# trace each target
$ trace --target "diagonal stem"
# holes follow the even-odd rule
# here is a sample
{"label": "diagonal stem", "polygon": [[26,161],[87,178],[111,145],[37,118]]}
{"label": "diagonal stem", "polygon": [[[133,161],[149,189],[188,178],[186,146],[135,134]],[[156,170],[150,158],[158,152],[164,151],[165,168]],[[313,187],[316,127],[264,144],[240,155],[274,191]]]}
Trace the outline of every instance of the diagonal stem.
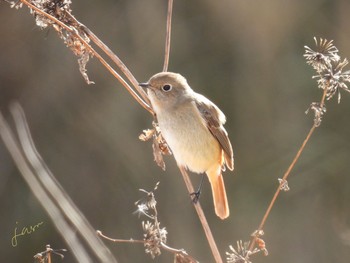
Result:
{"label": "diagonal stem", "polygon": [[[153,109],[149,105],[149,101],[147,96],[143,90],[139,88],[136,80],[131,73],[121,61],[117,56],[113,57],[109,52],[105,51],[110,49],[103,49],[103,47],[106,47],[94,34],[84,26],[76,20],[73,16],[69,14],[70,18],[74,20],[75,23],[83,28],[85,33],[89,35],[96,45],[98,45],[117,65],[129,79],[142,96],[142,99],[130,86],[103,58],[99,53],[80,36],[79,30],[72,26],[69,26],[47,13],[38,8],[34,5],[25,0],[19,0],[24,4],[38,13],[46,17],[60,26],[72,34],[80,40],[84,45],[101,63],[127,90],[133,97],[144,109],[153,114]],[[104,45],[99,46],[100,42]]]}
{"label": "diagonal stem", "polygon": [[[144,101],[149,105],[150,105],[149,99],[146,93],[139,85],[139,83],[134,76],[127,67],[117,55],[105,44],[87,27],[76,19],[74,16],[67,12],[66,14],[70,17],[71,21],[72,20],[77,24],[79,28],[83,30],[85,34],[89,37],[91,41],[97,45],[118,67],[124,74],[128,79],[141,96]],[[149,112],[152,113],[154,112]]]}
{"label": "diagonal stem", "polygon": [[[282,189],[281,187],[282,185],[287,179],[295,165],[299,159],[307,143],[315,130],[318,126],[314,123],[307,135],[300,148],[299,149],[292,162],[284,174],[280,183],[267,209],[264,215],[258,228],[254,233],[257,233],[253,235],[252,240],[249,247],[249,251],[253,251],[256,241],[263,229],[269,215]],[[323,94],[322,99],[321,97],[320,107],[324,106],[327,90],[325,87]],[[247,258],[249,255],[248,253]]]}
{"label": "diagonal stem", "polygon": [[[206,219],[205,215],[199,201],[198,200],[194,206],[195,208],[202,225],[204,231],[210,247],[216,263],[223,263],[223,261],[220,254],[208,223]],[[179,166],[182,175],[189,193],[193,193],[194,189],[187,172],[185,168]]]}

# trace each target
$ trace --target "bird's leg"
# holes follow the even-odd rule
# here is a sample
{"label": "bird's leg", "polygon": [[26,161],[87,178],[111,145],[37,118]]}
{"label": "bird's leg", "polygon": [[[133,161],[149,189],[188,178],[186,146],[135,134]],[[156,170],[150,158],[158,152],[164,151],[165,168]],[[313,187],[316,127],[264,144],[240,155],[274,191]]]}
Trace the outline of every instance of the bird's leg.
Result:
{"label": "bird's leg", "polygon": [[200,193],[201,195],[202,186],[205,175],[206,174],[203,174],[199,185],[196,191],[190,194],[190,195],[194,197],[192,199],[193,203],[197,204],[196,203],[199,201]]}

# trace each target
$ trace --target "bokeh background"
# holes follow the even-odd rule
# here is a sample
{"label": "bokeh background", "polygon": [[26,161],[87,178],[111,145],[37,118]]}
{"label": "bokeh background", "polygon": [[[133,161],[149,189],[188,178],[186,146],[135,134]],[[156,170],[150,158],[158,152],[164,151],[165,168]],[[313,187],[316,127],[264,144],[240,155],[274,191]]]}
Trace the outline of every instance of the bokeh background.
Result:
{"label": "bokeh background", "polygon": [[[184,1],[176,0],[174,6],[172,44],[169,70],[183,74],[195,90],[211,98],[225,113],[228,120],[226,126],[234,148],[236,166],[234,172],[226,172],[225,177],[231,212],[230,218],[222,222],[214,214],[209,184],[205,182],[201,202],[223,257],[230,244],[235,246],[237,240],[247,240],[257,227],[278,184],[277,178],[283,175],[313,123],[313,114],[304,115],[311,102],[320,100],[321,93],[312,77],[314,73],[303,59],[304,45],[314,46],[313,36],[333,39],[342,57],[350,57],[350,2],[346,0],[312,0],[306,1],[284,0],[220,0]],[[159,180],[160,186],[157,193],[160,224],[168,229],[168,245],[186,250],[201,262],[213,262],[209,248],[181,176],[172,157],[166,157],[167,170],[163,172],[153,161],[151,143],[138,141],[138,137],[142,130],[151,127],[152,118],[94,58],[88,65],[88,74],[96,85],[87,85],[80,74],[76,59],[52,30],[40,30],[26,8],[17,11],[1,0],[0,5],[0,108],[9,120],[8,107],[12,100],[18,100],[25,110],[34,140],[40,153],[58,180],[94,227],[115,238],[142,239],[141,220],[147,220],[132,213],[136,210],[134,202],[141,198],[140,188],[150,191]],[[343,92],[341,103],[337,104],[336,99],[327,102],[327,112],[320,128],[316,130],[289,179],[290,191],[281,194],[266,224],[264,240],[270,253],[268,257],[260,255],[253,258],[253,262],[349,262],[350,252],[350,125],[349,121],[350,95]],[[162,70],[167,0],[136,0],[74,0],[72,6],[74,15],[101,38],[124,62],[140,82]],[[50,220],[23,180],[2,142],[0,146],[0,262],[33,262],[33,256],[48,244],[55,248],[67,247]],[[144,253],[143,245],[107,244],[120,262],[172,262],[172,256],[165,252],[154,260]],[[15,227],[35,225],[39,222],[45,222],[35,233],[19,238],[17,248],[10,245]],[[76,262],[69,251],[62,262]],[[199,181],[199,176],[193,175],[194,185]]]}

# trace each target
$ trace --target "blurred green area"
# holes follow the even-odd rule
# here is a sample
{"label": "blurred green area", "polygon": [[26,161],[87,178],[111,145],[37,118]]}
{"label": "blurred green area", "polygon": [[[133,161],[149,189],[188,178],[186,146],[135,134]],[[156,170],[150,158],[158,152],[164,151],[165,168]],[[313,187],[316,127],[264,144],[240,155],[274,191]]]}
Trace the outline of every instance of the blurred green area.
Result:
{"label": "blurred green area", "polygon": [[[203,1],[175,1],[174,9],[171,53],[169,70],[183,74],[194,89],[210,98],[225,112],[228,120],[226,126],[234,148],[236,165],[234,172],[226,172],[225,177],[231,212],[230,219],[222,221],[215,217],[209,185],[205,183],[201,201],[222,255],[240,239],[247,240],[257,227],[278,184],[277,178],[281,178],[311,127],[313,116],[304,113],[311,103],[320,99],[322,94],[312,77],[314,73],[303,59],[304,45],[314,47],[313,36],[333,39],[342,57],[350,57],[349,18],[350,2],[346,0],[311,0],[307,1],[279,0],[252,1],[246,0]],[[161,184],[156,194],[161,225],[168,227],[168,245],[186,250],[201,262],[213,262],[210,251],[178,170],[172,157],[166,157],[167,170],[163,172],[153,161],[151,144],[138,141],[138,135],[145,129],[151,127],[152,117],[139,106],[118,82],[94,59],[87,66],[89,77],[97,84],[88,86],[80,75],[76,59],[52,30],[40,30],[26,8],[14,11],[3,0],[0,4],[0,108],[8,118],[8,103],[17,99],[25,110],[34,140],[45,161],[63,186],[94,227],[115,238],[142,239],[141,220],[147,220],[132,213],[136,210],[134,202],[141,198],[140,188],[151,190],[158,180]],[[349,262],[350,252],[350,147],[348,114],[350,110],[350,96],[344,93],[340,105],[334,100],[327,102],[327,112],[320,128],[316,130],[289,179],[290,191],[281,194],[266,224],[264,239],[270,254],[267,258],[260,256],[253,258],[254,262]],[[162,69],[164,46],[166,1],[111,1],[74,0],[72,6],[74,15],[104,41],[124,62],[141,83]],[[4,146],[0,142],[0,262],[32,262],[34,254],[44,250],[47,243],[54,248],[61,248],[66,246],[38,202],[30,192]],[[108,244],[120,262],[172,262],[172,257],[165,253],[153,260],[145,254],[142,245]],[[34,234],[20,238],[17,247],[10,246],[15,226],[35,225],[39,222],[45,222]],[[69,251],[62,262],[75,262]],[[199,182],[200,176],[192,175],[194,183]]]}

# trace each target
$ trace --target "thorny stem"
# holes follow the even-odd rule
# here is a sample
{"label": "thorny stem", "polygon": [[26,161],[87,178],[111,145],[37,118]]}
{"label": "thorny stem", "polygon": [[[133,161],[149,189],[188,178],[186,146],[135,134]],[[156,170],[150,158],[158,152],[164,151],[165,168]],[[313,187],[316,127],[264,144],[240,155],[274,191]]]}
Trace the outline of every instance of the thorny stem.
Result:
{"label": "thorny stem", "polygon": [[[278,196],[282,189],[281,187],[282,185],[287,179],[302,153],[307,143],[315,130],[318,126],[314,123],[302,144],[294,158],[292,162],[284,174],[280,183],[267,209],[264,215],[258,228],[254,233],[256,233],[256,234],[252,236],[252,240],[249,247],[249,251],[253,251],[256,241],[260,234],[263,229],[269,215],[276,201]],[[321,109],[324,105],[325,100],[327,92],[327,90],[325,87],[323,94],[320,104]],[[248,258],[250,254],[248,252],[247,257]]]}
{"label": "thorny stem", "polygon": [[[205,215],[199,201],[197,201],[194,205],[195,208],[202,225],[204,231],[213,255],[216,263],[223,263],[223,261],[220,254],[208,223],[206,219]],[[193,193],[194,189],[187,172],[185,168],[179,166],[182,175],[189,193]]]}
{"label": "thorny stem", "polygon": [[169,0],[168,3],[167,21],[166,32],[165,50],[164,63],[163,68],[163,72],[167,72],[168,70],[169,60],[170,52],[171,28],[172,18],[173,0]]}
{"label": "thorny stem", "polygon": [[[23,3],[32,9],[44,16],[53,21],[78,38],[85,46],[90,52],[94,54],[97,58],[106,68],[128,91],[141,106],[153,115],[153,110],[145,101],[141,99],[138,95],[122,77],[103,59],[101,55],[96,51],[77,33],[77,29],[73,27],[68,26],[49,14],[48,14],[25,0],[19,0]],[[119,64],[112,59],[122,70],[123,66],[119,63]],[[135,86],[139,85],[134,81],[132,81]],[[94,43],[96,43],[98,38],[96,36]],[[101,48],[105,53],[109,54],[105,50]],[[131,72],[130,75],[125,74],[130,78]],[[75,22],[78,21],[74,18]],[[80,25],[82,23],[77,23]],[[84,31],[86,28],[84,26]],[[122,65],[126,68],[124,64]],[[91,32],[91,31],[85,33]],[[88,35],[91,36],[93,35]]]}

